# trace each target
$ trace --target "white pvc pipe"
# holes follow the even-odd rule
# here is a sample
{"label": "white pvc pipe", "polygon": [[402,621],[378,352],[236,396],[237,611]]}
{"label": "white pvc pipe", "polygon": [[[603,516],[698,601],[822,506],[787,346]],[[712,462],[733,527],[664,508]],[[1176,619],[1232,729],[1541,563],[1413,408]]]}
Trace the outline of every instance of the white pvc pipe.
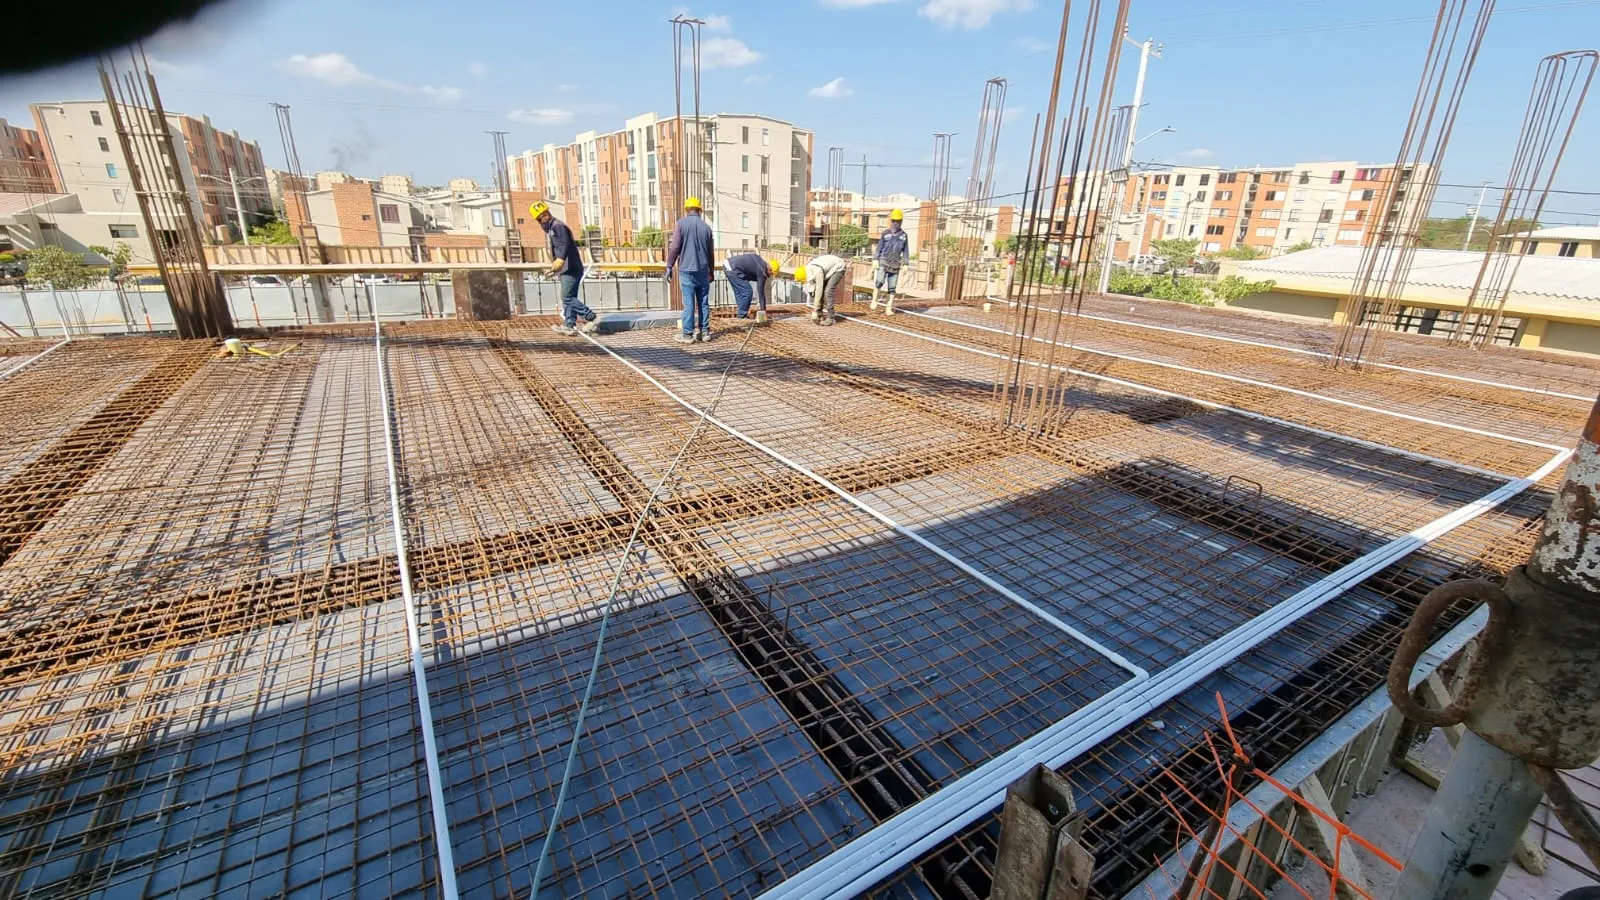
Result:
{"label": "white pvc pipe", "polygon": [[[1179,364],[1080,346],[1062,344],[1043,338],[1030,336],[1030,340],[1059,347],[1195,374],[1285,393],[1319,401],[1432,426],[1554,451],[1565,449],[1559,445],[1498,433],[1367,405],[1259,380],[1185,366]],[[908,314],[963,327],[1006,335],[1011,335],[1007,331],[986,326],[909,311]]]}
{"label": "white pvc pipe", "polygon": [[14,366],[0,373],[1,380],[33,364],[47,355],[70,342],[70,338],[64,338],[46,349]]}
{"label": "white pvc pipe", "polygon": [[442,790],[442,777],[422,651],[403,520],[400,506],[396,446],[381,332],[381,322],[373,308],[374,333],[383,424],[391,519],[395,541],[408,638],[423,740],[441,895],[446,900],[459,900],[447,813]]}
{"label": "white pvc pipe", "polygon": [[[1075,315],[1085,319],[1250,346],[1327,359],[1332,359],[1332,354],[1284,345],[1208,333],[1089,314],[1080,312]],[[1592,403],[1594,398],[1590,396],[1571,394],[1546,389],[1499,382],[1444,372],[1379,362],[1363,361],[1362,365],[1515,391]],[[1014,306],[1014,302],[990,295],[985,299]],[[1044,310],[1057,315],[1055,310]]]}
{"label": "white pvc pipe", "polygon": [[756,449],[811,480],[863,512],[947,562],[992,590],[1105,657],[1138,679],[1148,678],[1147,672],[1118,653],[1013,591],[936,544],[908,529],[884,513],[812,470],[752,437],[741,432],[682,397],[634,364],[591,336],[584,334],[587,340],[643,378],[682,407],[740,441]]}
{"label": "white pvc pipe", "polygon": [[999,806],[1009,785],[1038,762],[1058,769],[1128,725],[1135,722],[1388,565],[1522,492],[1565,463],[1573,451],[1563,450],[1526,478],[1511,479],[1481,498],[1376,549],[1314,583],[1147,680],[1126,684],[1005,752],[762,894],[762,900],[801,898],[850,897],[865,891]]}
{"label": "white pvc pipe", "polygon": [[[1100,381],[1159,396],[1188,401],[1200,406],[1242,416],[1266,423],[1428,463],[1498,480],[1506,478],[1506,474],[1446,459],[1386,445],[1214,402],[1144,385],[1140,383],[1079,369],[1024,359],[1028,365],[1065,372],[1092,380]],[[844,321],[878,328],[954,349],[996,359],[1010,359],[1000,353],[949,341],[929,335],[890,326],[867,319],[851,317],[839,317]]]}

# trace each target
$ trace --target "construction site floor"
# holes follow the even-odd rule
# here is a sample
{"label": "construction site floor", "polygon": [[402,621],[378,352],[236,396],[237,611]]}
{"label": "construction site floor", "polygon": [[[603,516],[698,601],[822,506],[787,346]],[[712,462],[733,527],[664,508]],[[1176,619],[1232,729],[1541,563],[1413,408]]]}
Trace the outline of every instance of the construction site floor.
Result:
{"label": "construction site floor", "polygon": [[[446,842],[465,896],[527,896],[564,775],[572,776],[542,888],[554,896],[756,896],[795,878],[842,870],[854,849],[916,821],[950,788],[1009,765],[1011,747],[1052,734],[1076,747],[1061,763],[1088,815],[1097,895],[1116,896],[1173,846],[1172,778],[1189,778],[1204,796],[1219,695],[1263,766],[1288,757],[1377,686],[1412,607],[1440,581],[1501,574],[1525,557],[1597,382],[1593,370],[1525,353],[1480,368],[1335,370],[1304,353],[1072,316],[1049,351],[1062,412],[1033,431],[1003,427],[1008,320],[977,305],[911,307],[889,318],[852,304],[833,328],[784,311],[762,329],[719,318],[713,342],[679,345],[671,328],[563,338],[545,320],[385,322],[379,356],[372,322],[288,330],[262,345],[285,356],[220,359],[213,344],[144,337],[73,341],[0,380],[0,896],[435,896]],[[872,881],[881,897],[986,897],[997,824],[983,814]],[[409,588],[438,753],[424,750],[408,634]],[[1218,335],[1287,339],[1222,316],[1207,325]],[[603,620],[606,640],[593,692],[585,690]],[[565,766],[581,704],[586,714],[573,770]],[[448,837],[436,830],[430,795],[447,811]],[[1161,327],[1200,328],[1180,310]]]}

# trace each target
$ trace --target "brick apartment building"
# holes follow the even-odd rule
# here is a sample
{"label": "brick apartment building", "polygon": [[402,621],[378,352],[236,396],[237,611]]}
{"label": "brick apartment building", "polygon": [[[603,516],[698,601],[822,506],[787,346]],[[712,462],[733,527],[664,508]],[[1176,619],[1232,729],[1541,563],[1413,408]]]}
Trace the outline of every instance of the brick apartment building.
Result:
{"label": "brick apartment building", "polygon": [[970,208],[959,198],[951,199],[940,216],[934,203],[908,194],[873,197],[850,191],[831,191],[825,188],[809,191],[807,230],[807,243],[814,247],[827,247],[834,229],[843,224],[855,225],[868,230],[869,252],[875,249],[879,235],[888,228],[890,211],[899,208],[904,214],[903,228],[908,232],[913,255],[923,256],[930,252],[939,238],[952,235],[960,240],[965,251],[972,256],[996,256],[1001,243],[1016,231],[1019,220],[1017,207],[1010,205]]}
{"label": "brick apartment building", "polygon": [[[438,190],[404,194],[385,192],[366,179],[331,183],[327,189],[306,191],[303,206],[299,197],[291,192],[284,195],[284,220],[298,232],[302,225],[312,224],[319,244],[355,247],[472,247],[503,246],[507,239],[505,208],[499,192]],[[513,224],[523,246],[543,246],[544,240],[536,223],[527,217],[527,207],[544,197],[539,192],[514,190],[509,194]],[[566,212],[557,205],[558,216]]]}
{"label": "brick apartment building", "polygon": [[[805,237],[807,193],[811,175],[813,135],[786,122],[764,116],[721,113],[703,119],[698,133],[690,122],[648,113],[625,120],[623,129],[609,133],[583,132],[566,145],[550,144],[506,158],[512,188],[536,192],[566,205],[569,225],[579,232],[596,227],[607,242],[628,245],[644,228],[670,229],[686,196],[699,196],[720,246],[733,248],[802,243]],[[678,185],[679,160],[684,160],[692,185]],[[693,145],[695,160],[685,159],[683,148]]]}
{"label": "brick apartment building", "polygon": [[0,193],[60,193],[46,158],[42,136],[37,130],[13,126],[0,117]]}
{"label": "brick apartment building", "polygon": [[[1398,210],[1421,197],[1411,185],[1428,177],[1427,166],[1417,172],[1396,170],[1394,166],[1343,162],[1313,162],[1281,167],[1268,166],[1234,169],[1210,166],[1181,166],[1159,171],[1137,172],[1125,183],[1114,258],[1125,260],[1134,255],[1149,253],[1152,240],[1175,238],[1198,240],[1203,253],[1216,253],[1247,245],[1265,255],[1276,255],[1293,246],[1361,246],[1371,242],[1385,201]],[[1070,178],[1058,187],[1057,213],[1051,235],[1058,241],[1073,232],[1094,233],[1103,208],[1109,205],[1109,193],[1100,196],[1098,207],[1084,210],[1086,230],[1077,229],[1077,216],[1068,211]]]}

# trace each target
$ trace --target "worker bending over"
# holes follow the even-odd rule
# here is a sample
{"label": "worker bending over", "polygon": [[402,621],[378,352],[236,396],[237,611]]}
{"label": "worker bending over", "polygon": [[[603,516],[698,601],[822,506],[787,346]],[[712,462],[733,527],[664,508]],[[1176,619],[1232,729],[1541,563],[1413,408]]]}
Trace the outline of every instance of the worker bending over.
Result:
{"label": "worker bending over", "polygon": [[770,280],[779,271],[779,264],[775,259],[769,262],[756,253],[748,253],[731,257],[724,265],[724,271],[735,297],[737,318],[746,319],[754,296],[757,301],[756,324],[767,323],[767,308],[769,300]]}
{"label": "worker bending over", "polygon": [[710,314],[709,291],[714,258],[713,235],[710,227],[702,218],[701,201],[696,197],[688,197],[683,204],[685,213],[677,222],[671,237],[666,262],[666,278],[670,281],[674,267],[678,267],[683,306],[680,335],[675,338],[682,343],[710,340]]}
{"label": "worker bending over", "polygon": [[[559,334],[575,335],[581,332],[591,334],[599,330],[598,315],[579,299],[579,288],[584,271],[584,266],[578,246],[568,226],[551,214],[547,203],[541,201],[530,204],[529,211],[547,235],[551,261],[550,273],[559,277],[563,323],[551,327]],[[580,328],[576,325],[580,317],[584,323]]]}
{"label": "worker bending over", "polygon": [[834,308],[836,291],[846,275],[848,267],[844,260],[835,255],[827,254],[815,258],[805,265],[795,269],[795,282],[802,285],[813,323],[829,327],[834,324]]}
{"label": "worker bending over", "polygon": [[875,253],[875,265],[874,288],[870,306],[872,310],[877,310],[881,291],[886,292],[885,312],[892,315],[897,292],[898,276],[902,267],[909,264],[909,239],[903,228],[904,215],[902,209],[892,209],[889,227],[880,237]]}

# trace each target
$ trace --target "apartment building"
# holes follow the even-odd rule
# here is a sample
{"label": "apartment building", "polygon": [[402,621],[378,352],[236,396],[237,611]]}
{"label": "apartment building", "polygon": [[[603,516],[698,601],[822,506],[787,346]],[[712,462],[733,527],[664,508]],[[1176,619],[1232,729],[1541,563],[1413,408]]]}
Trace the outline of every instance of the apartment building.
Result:
{"label": "apartment building", "polygon": [[[627,119],[619,132],[581,132],[571,143],[528,150],[506,159],[513,189],[538,192],[567,204],[568,223],[576,232],[597,228],[606,242],[628,245],[646,228],[669,229],[680,213],[683,198],[698,195],[720,246],[734,248],[797,244],[805,240],[807,192],[811,174],[813,135],[786,122],[766,116],[722,113],[701,119],[700,125],[647,113]],[[679,185],[680,165],[687,184]]]}
{"label": "apartment building", "polygon": [[1499,249],[1503,252],[1513,252],[1528,255],[1591,259],[1600,258],[1600,226],[1559,226],[1505,235],[1499,239]]}
{"label": "apartment building", "polygon": [[0,193],[56,193],[58,189],[45,156],[44,144],[40,133],[36,130],[11,125],[4,118],[0,118]]}
{"label": "apartment building", "polygon": [[412,178],[406,175],[386,174],[379,177],[378,190],[388,194],[402,196],[410,196],[414,191],[414,184]]}
{"label": "apartment building", "polygon": [[[314,227],[317,240],[322,244],[355,247],[472,247],[503,246],[507,239],[506,209],[499,192],[436,190],[402,194],[383,191],[362,179],[306,192],[304,208],[292,194],[285,199],[285,219],[295,229],[308,222]],[[512,220],[524,246],[539,246],[544,240],[537,225],[527,216],[527,208],[543,196],[536,192],[511,191],[510,202]],[[566,211],[556,203],[553,212],[562,217]]]}
{"label": "apartment building", "polygon": [[[188,195],[197,224],[208,237],[225,230],[236,234],[239,212],[234,203],[234,181],[246,223],[271,213],[272,203],[259,145],[214,127],[209,118],[167,113],[167,125],[177,159],[165,178],[174,179],[170,189],[181,189]],[[60,192],[75,195],[83,211],[92,214],[129,214],[136,224],[140,219],[126,160],[105,101],[73,101],[31,105],[51,177]],[[86,244],[103,244],[110,235],[100,235],[98,240],[84,240]],[[146,172],[147,179],[161,179],[164,173]],[[150,111],[136,110],[131,115],[149,117]]]}
{"label": "apartment building", "polygon": [[949,198],[941,213],[931,201],[925,201],[912,194],[896,194],[874,197],[851,191],[824,189],[811,190],[808,204],[807,243],[815,247],[826,247],[837,226],[847,224],[865,228],[869,238],[868,253],[875,251],[879,237],[888,227],[891,210],[900,209],[904,214],[903,227],[908,235],[913,255],[928,255],[941,237],[954,236],[969,255],[989,257],[998,255],[1000,244],[1017,230],[1020,213],[1014,205],[970,206],[960,197]]}

